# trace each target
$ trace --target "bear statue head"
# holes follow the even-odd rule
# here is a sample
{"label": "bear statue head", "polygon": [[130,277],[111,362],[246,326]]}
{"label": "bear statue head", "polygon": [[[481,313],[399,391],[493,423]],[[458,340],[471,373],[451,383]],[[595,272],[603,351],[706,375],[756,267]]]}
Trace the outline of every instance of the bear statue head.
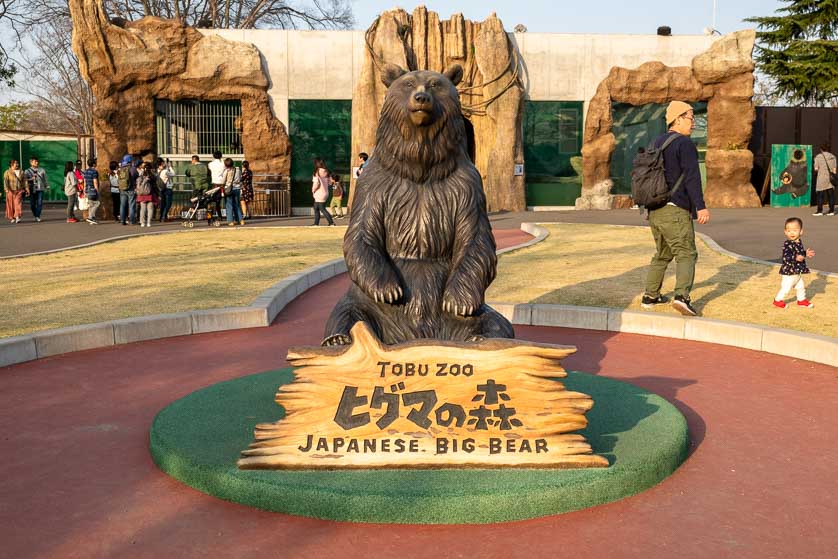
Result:
{"label": "bear statue head", "polygon": [[436,122],[455,107],[459,113],[459,97],[455,86],[461,81],[463,74],[462,66],[456,64],[449,66],[442,74],[431,71],[417,71],[407,72],[396,65],[388,64],[383,67],[381,74],[382,81],[388,88],[387,98],[405,110],[410,121],[417,127],[427,127]]}
{"label": "bear statue head", "polygon": [[375,155],[387,169],[414,180],[423,181],[429,178],[443,178],[452,172],[461,156],[466,153],[466,138],[457,85],[463,77],[463,68],[457,64],[451,65],[442,73],[424,70],[408,72],[398,66],[387,64],[381,68],[381,80],[388,88],[380,116],[376,137]]}

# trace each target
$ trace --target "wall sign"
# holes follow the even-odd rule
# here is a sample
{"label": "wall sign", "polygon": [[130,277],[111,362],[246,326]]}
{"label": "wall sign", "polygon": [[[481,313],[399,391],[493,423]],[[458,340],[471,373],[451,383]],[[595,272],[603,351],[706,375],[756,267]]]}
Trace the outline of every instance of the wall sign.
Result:
{"label": "wall sign", "polygon": [[461,344],[436,340],[421,340],[384,347],[363,323],[357,323],[351,333],[354,343],[346,348],[292,347],[287,359],[297,367],[294,382],[280,388],[275,401],[286,409],[286,417],[278,422],[256,425],[255,441],[238,462],[241,469],[344,468],[422,468],[515,466],[520,467],[608,467],[608,460],[594,454],[582,435],[571,433],[587,426],[585,414],[594,404],[588,395],[570,391],[554,378],[566,376],[559,362],[576,348],[503,339]]}

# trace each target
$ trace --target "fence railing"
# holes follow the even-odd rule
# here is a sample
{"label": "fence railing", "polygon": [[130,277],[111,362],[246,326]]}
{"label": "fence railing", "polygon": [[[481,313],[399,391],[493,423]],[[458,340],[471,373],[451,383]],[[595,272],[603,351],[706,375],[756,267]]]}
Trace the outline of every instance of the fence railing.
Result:
{"label": "fence railing", "polygon": [[[291,215],[290,178],[274,175],[261,174],[254,175],[253,182],[254,198],[248,205],[249,214],[254,217],[287,217]],[[173,182],[173,203],[170,215],[179,216],[193,205],[190,200],[196,194],[192,189],[191,181],[184,175],[175,175]]]}

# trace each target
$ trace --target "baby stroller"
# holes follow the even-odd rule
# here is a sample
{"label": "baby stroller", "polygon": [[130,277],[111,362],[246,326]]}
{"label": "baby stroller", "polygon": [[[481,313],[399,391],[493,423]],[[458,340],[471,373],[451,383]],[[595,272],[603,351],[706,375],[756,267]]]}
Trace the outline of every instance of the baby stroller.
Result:
{"label": "baby stroller", "polygon": [[221,223],[221,216],[213,213],[210,207],[212,205],[216,207],[221,198],[221,187],[215,187],[205,191],[199,191],[197,196],[191,198],[190,201],[192,205],[187,211],[183,224],[184,227],[192,228],[197,216],[201,210],[206,214],[207,225],[210,226],[220,227]]}

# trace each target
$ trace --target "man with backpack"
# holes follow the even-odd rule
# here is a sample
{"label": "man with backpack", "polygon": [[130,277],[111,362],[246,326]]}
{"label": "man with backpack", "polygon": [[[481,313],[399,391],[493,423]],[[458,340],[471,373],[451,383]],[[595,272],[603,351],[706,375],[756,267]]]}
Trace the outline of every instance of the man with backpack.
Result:
{"label": "man with backpack", "polygon": [[693,218],[701,224],[707,223],[710,218],[703,196],[697,149],[689,137],[694,127],[694,114],[691,105],[680,101],[671,101],[666,110],[667,132],[656,139],[652,149],[638,155],[632,174],[632,192],[635,202],[646,207],[650,226],[656,245],[656,252],[651,261],[641,304],[646,309],[669,302],[660,292],[666,268],[674,258],[676,265],[676,284],[672,306],[683,315],[696,317],[697,313],[691,303],[690,294],[694,281],[697,254]]}
{"label": "man with backpack", "polygon": [[123,157],[117,172],[117,181],[120,194],[120,212],[119,219],[122,225],[132,224],[136,224],[137,220],[136,201],[136,183],[137,173],[136,169],[133,165],[133,160],[132,156],[127,154]]}

